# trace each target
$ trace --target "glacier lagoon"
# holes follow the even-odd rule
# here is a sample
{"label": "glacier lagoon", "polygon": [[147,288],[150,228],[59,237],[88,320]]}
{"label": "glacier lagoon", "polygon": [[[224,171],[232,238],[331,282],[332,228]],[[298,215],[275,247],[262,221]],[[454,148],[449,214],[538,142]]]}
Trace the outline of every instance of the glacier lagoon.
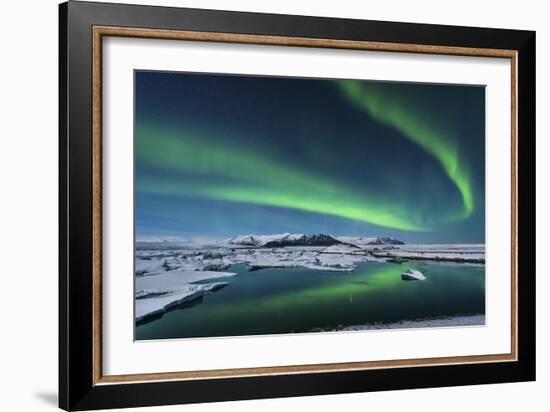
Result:
{"label": "glacier lagoon", "polygon": [[[327,247],[290,247],[265,250],[256,246],[229,248],[211,247],[207,249],[184,245],[180,248],[162,243],[142,249],[138,255],[142,260],[136,267],[136,313],[146,313],[136,321],[135,336],[136,340],[234,336],[416,327],[479,325],[485,324],[485,267],[479,261],[485,250],[479,246],[455,245],[422,247],[417,245],[397,246],[371,246],[348,250],[348,242]],[[401,274],[409,269],[419,270],[427,279],[416,281],[403,280]],[[402,256],[408,257],[397,264],[394,259]]]}

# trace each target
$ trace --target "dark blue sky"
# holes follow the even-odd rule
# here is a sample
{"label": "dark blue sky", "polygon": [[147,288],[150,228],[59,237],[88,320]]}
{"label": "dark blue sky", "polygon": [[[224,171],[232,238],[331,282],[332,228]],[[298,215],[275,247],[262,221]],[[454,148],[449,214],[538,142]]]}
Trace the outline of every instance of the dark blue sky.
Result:
{"label": "dark blue sky", "polygon": [[237,234],[294,232],[368,236],[389,235],[411,242],[484,242],[485,87],[373,82],[153,72],[137,71],[135,75],[136,217],[136,234],[223,238]]}

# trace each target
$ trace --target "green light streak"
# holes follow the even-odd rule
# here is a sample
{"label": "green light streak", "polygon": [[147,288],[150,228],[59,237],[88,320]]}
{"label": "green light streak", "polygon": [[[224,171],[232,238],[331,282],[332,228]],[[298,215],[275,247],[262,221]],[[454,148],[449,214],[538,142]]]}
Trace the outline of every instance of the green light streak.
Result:
{"label": "green light streak", "polygon": [[136,155],[139,163],[162,170],[186,172],[202,178],[207,177],[206,181],[194,182],[180,178],[156,178],[138,177],[137,182],[137,189],[143,192],[186,195],[228,201],[280,207],[325,214],[360,221],[391,228],[412,231],[426,231],[430,229],[419,222],[413,211],[395,202],[389,202],[372,193],[357,194],[353,191],[322,176],[312,175],[292,166],[276,160],[273,155],[268,155],[245,148],[216,144],[207,144],[214,139],[201,137],[200,133],[180,129],[176,132],[149,128],[138,124],[136,128]]}
{"label": "green light streak", "polygon": [[472,215],[475,207],[474,202],[473,191],[468,172],[460,161],[457,147],[447,138],[444,131],[440,130],[415,107],[410,105],[400,96],[387,93],[379,83],[369,82],[363,82],[346,80],[336,82],[345,96],[358,107],[366,111],[377,120],[395,128],[408,139],[418,145],[438,161],[449,178],[457,188],[462,198],[463,206],[463,211],[455,216],[450,216],[449,220],[463,219]]}

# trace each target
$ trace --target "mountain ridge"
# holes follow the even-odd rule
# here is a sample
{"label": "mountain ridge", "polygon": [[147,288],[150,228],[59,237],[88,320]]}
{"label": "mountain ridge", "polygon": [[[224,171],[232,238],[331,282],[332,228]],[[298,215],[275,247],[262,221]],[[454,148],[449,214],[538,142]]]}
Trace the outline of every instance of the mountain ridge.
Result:
{"label": "mountain ridge", "polygon": [[235,236],[226,240],[226,243],[233,245],[273,248],[291,246],[331,246],[340,244],[359,245],[403,245],[405,243],[395,238],[387,237],[355,237],[345,236],[337,237],[321,233],[308,235],[300,233],[286,233],[267,235],[260,235],[252,234]]}

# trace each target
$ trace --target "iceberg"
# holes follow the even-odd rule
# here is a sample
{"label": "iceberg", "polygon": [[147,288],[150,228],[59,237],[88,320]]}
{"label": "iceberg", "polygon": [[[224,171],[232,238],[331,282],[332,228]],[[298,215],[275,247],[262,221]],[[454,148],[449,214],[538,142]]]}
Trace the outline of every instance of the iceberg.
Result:
{"label": "iceberg", "polygon": [[401,278],[404,280],[425,280],[426,278],[420,271],[413,269],[409,269],[407,270],[401,274]]}

